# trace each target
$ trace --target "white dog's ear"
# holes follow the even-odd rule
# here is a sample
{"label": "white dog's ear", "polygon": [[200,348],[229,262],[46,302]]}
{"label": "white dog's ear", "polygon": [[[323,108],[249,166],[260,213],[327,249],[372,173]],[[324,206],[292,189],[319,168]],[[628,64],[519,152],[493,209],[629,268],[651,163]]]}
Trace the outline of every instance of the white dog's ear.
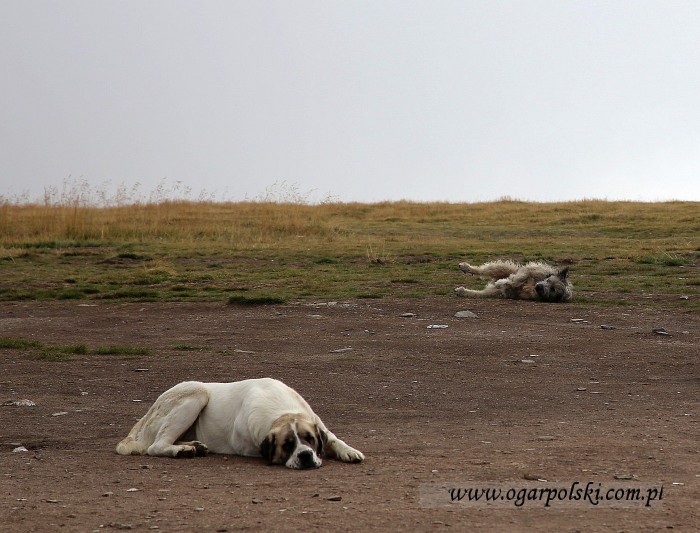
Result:
{"label": "white dog's ear", "polygon": [[270,436],[268,434],[263,441],[260,446],[260,455],[265,459],[271,464],[275,453],[275,445],[276,441],[274,435]]}
{"label": "white dog's ear", "polygon": [[569,271],[569,267],[565,267],[565,268],[559,271],[557,275],[562,281],[566,279],[567,276]]}

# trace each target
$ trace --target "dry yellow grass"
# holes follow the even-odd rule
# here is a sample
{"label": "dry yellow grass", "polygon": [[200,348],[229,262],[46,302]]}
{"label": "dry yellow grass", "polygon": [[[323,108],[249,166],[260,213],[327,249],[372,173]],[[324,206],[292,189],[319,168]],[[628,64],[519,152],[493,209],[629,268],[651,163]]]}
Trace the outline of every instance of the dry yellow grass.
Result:
{"label": "dry yellow grass", "polygon": [[479,228],[515,228],[534,231],[558,226],[570,229],[607,226],[611,231],[621,226],[633,231],[642,229],[657,233],[680,233],[692,235],[700,223],[700,204],[692,202],[647,203],[588,201],[543,204],[508,201],[467,204],[392,202],[373,204],[354,204],[338,203],[317,205],[251,202],[229,203],[164,201],[156,204],[138,204],[114,207],[94,207],[75,205],[22,205],[0,204],[0,231],[5,245],[22,241],[92,239],[120,240],[139,239],[143,240],[168,238],[180,241],[205,239],[223,240],[240,244],[263,242],[276,242],[280,239],[300,235],[324,240],[351,233],[392,235],[408,228],[420,235],[422,228],[440,226],[452,233],[470,233]]}

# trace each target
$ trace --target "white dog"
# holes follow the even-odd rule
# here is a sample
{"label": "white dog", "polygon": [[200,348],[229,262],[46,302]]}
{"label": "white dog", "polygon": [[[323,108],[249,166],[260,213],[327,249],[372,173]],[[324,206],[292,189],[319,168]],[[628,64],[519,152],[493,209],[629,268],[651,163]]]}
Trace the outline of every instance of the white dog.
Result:
{"label": "white dog", "polygon": [[176,457],[191,457],[204,455],[208,452],[249,456],[263,456],[271,464],[281,464],[294,469],[321,467],[321,457],[325,456],[347,462],[361,462],[365,456],[336,437],[313,411],[307,402],[296,391],[279,381],[271,378],[261,378],[228,383],[183,382],[164,392],[116,447],[116,452],[123,455],[146,455]]}

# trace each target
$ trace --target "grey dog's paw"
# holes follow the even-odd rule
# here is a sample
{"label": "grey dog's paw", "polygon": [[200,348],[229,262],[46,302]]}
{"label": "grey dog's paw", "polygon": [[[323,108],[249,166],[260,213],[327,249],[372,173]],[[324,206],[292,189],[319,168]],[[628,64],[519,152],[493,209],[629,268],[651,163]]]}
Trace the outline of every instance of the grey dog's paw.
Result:
{"label": "grey dog's paw", "polygon": [[472,267],[469,263],[465,262],[461,262],[463,263],[459,263],[459,269],[468,274],[474,275],[475,273],[474,267]]}

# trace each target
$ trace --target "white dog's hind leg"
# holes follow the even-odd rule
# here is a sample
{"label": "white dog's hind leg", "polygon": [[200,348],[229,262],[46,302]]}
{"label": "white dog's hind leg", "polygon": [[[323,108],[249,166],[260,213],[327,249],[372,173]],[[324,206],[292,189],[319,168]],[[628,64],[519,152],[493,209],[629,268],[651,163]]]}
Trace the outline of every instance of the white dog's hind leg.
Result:
{"label": "white dog's hind leg", "polygon": [[199,382],[184,382],[173,387],[162,394],[149,409],[147,413],[136,423],[127,436],[116,447],[117,454],[126,455],[188,456],[203,455],[206,451],[206,445],[195,441],[174,443],[177,439],[181,438],[194,423],[202,410],[208,403],[208,390]]}
{"label": "white dog's hind leg", "polygon": [[208,396],[194,395],[193,396],[181,399],[176,406],[159,421],[160,426],[152,445],[148,447],[147,454],[154,456],[191,457],[206,454],[207,446],[198,441],[182,442],[176,442],[194,423],[207,402]]}

